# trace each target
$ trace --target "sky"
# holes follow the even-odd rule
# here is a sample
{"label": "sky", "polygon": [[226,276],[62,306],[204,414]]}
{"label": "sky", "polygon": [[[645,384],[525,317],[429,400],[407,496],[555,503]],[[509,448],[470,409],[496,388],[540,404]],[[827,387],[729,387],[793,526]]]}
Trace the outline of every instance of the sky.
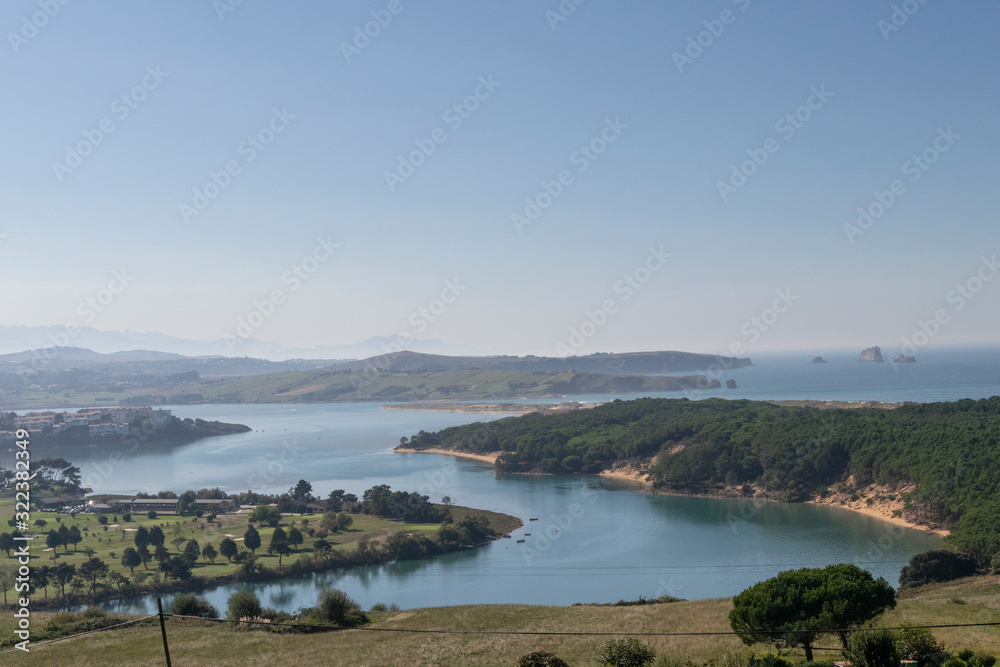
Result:
{"label": "sky", "polygon": [[562,0],[491,3],[397,1],[268,3],[256,0],[162,2],[9,0],[0,6],[0,80],[6,99],[0,110],[0,325],[90,326],[104,330],[155,331],[200,341],[242,336],[300,347],[349,344],[374,336],[439,339],[488,353],[555,355],[666,349],[751,356],[756,352],[880,346],[913,354],[927,347],[995,343],[1000,317],[998,203],[1000,7],[991,2],[829,0],[804,3]]}

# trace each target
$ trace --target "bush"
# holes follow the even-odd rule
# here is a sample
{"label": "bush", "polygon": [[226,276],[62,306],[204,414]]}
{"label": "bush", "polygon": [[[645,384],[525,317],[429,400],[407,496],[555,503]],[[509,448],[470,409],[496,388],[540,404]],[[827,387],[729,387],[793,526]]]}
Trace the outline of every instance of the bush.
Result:
{"label": "bush", "polygon": [[618,640],[610,640],[602,644],[598,659],[602,664],[612,667],[645,667],[653,662],[655,658],[655,650],[633,638],[627,638]]}
{"label": "bush", "polygon": [[923,628],[914,628],[904,624],[900,630],[897,645],[901,658],[907,660],[916,660],[921,667],[929,664],[930,659],[940,656],[944,651],[944,647],[938,643],[929,629]]}
{"label": "bush", "polygon": [[219,610],[209,603],[205,597],[196,595],[192,593],[182,593],[175,598],[171,603],[169,609],[170,613],[179,616],[197,616],[209,618],[219,618]]}
{"label": "bush", "polygon": [[517,663],[517,667],[569,667],[566,662],[551,653],[540,651],[535,651],[520,658]]}
{"label": "bush", "polygon": [[131,522],[133,516],[129,513],[124,513],[122,517],[123,521],[126,522]]}
{"label": "bush", "polygon": [[991,570],[993,574],[1000,574],[1000,552],[999,552],[993,556],[991,564]]}
{"label": "bush", "polygon": [[261,616],[262,612],[261,604],[259,598],[253,593],[249,591],[237,591],[230,596],[227,601],[227,605],[226,618],[231,621],[237,621],[244,617],[257,618]]}
{"label": "bush", "polygon": [[156,512],[152,510],[151,510],[147,512],[147,518],[150,519],[155,519],[157,516]]}
{"label": "bush", "polygon": [[895,667],[899,664],[901,659],[899,650],[897,646],[898,634],[892,631],[884,629],[856,631],[850,635],[845,652],[845,657],[849,659],[854,667]]}
{"label": "bush", "polygon": [[350,627],[368,622],[367,617],[361,612],[359,604],[342,591],[338,589],[329,589],[321,592],[318,598],[317,609],[319,618],[326,622]]}
{"label": "bush", "polygon": [[931,550],[912,557],[908,565],[903,567],[900,574],[899,583],[902,588],[907,588],[934,582],[945,582],[975,574],[977,569],[977,563],[975,559],[966,554],[942,550]]}
{"label": "bush", "polygon": [[97,516],[97,520],[99,524],[104,525],[108,524],[108,519],[106,515],[101,514]]}

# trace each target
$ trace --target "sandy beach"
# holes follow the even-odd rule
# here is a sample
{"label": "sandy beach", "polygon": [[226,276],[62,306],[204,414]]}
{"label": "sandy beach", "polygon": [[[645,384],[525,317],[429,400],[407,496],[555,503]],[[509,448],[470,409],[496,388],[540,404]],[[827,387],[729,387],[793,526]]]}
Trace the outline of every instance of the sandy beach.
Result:
{"label": "sandy beach", "polygon": [[394,451],[402,453],[428,453],[449,455],[461,458],[472,459],[493,464],[502,452],[492,452],[484,454],[477,454],[434,448],[418,450],[407,448],[396,448]]}

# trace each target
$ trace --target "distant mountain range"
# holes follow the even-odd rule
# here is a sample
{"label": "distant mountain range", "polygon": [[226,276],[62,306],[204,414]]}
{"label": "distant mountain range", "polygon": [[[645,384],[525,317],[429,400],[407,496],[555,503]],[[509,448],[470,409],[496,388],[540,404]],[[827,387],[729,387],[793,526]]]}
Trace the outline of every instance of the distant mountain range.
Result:
{"label": "distant mountain range", "polygon": [[[293,359],[360,359],[381,354],[393,349],[397,341],[394,337],[373,337],[355,344],[299,348],[252,339],[240,339],[235,344],[222,339],[207,341],[180,338],[156,332],[103,331],[88,327],[79,327],[71,336],[63,326],[0,326],[0,355],[55,346],[61,347],[83,348],[100,353],[111,354],[126,350],[152,351],[192,357],[214,356],[235,357],[252,357],[274,361]],[[438,354],[468,354],[475,351],[469,346],[453,346],[437,339],[411,340],[407,348],[411,351]]]}

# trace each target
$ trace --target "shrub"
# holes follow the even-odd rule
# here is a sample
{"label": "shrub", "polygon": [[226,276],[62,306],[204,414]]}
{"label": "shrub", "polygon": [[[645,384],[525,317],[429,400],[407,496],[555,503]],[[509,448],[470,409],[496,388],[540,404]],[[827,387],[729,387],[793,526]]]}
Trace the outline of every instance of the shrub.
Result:
{"label": "shrub", "polygon": [[901,659],[899,650],[897,646],[898,635],[892,631],[884,629],[855,631],[849,637],[845,654],[854,667],[887,667],[899,665]]}
{"label": "shrub", "polygon": [[921,667],[928,664],[929,660],[940,655],[944,652],[944,647],[938,643],[929,629],[923,628],[914,628],[904,624],[900,630],[897,645],[901,658],[907,660],[916,660]]}
{"label": "shrub", "polygon": [[999,552],[993,556],[991,564],[991,569],[992,573],[1000,575],[1000,552]]}
{"label": "shrub", "polygon": [[942,550],[933,550],[912,556],[908,565],[903,567],[900,574],[899,583],[902,588],[912,587],[934,582],[945,582],[975,574],[977,569],[977,563],[975,559],[966,554]]}
{"label": "shrub", "polygon": [[133,516],[129,513],[124,513],[126,514],[123,514],[122,518],[124,522],[131,522]]}
{"label": "shrub", "polygon": [[227,603],[226,618],[231,621],[237,621],[244,617],[256,618],[261,616],[262,612],[261,604],[259,598],[253,593],[249,591],[237,591],[228,598]]}
{"label": "shrub", "polygon": [[219,613],[218,609],[211,605],[205,597],[196,595],[192,593],[182,593],[175,598],[171,603],[169,609],[171,614],[182,616],[197,616],[209,618],[219,618]]}
{"label": "shrub", "polygon": [[517,667],[569,667],[566,662],[551,653],[540,651],[535,651],[520,658],[517,663]]}
{"label": "shrub", "polygon": [[378,602],[372,605],[369,611],[372,612],[385,612],[389,610],[386,604]]}
{"label": "shrub", "polygon": [[645,667],[653,662],[655,658],[655,650],[633,638],[628,638],[617,640],[610,640],[602,644],[598,659],[603,665],[608,665],[612,667]]}
{"label": "shrub", "polygon": [[347,626],[359,625],[369,621],[360,610],[360,605],[340,589],[329,589],[321,592],[318,598],[317,609],[319,617],[326,622]]}
{"label": "shrub", "polygon": [[147,518],[152,520],[156,518],[157,516],[156,512],[152,510],[151,510],[147,512]]}
{"label": "shrub", "polygon": [[97,520],[99,524],[104,525],[108,524],[108,519],[106,515],[100,514],[102,515],[98,515]]}

